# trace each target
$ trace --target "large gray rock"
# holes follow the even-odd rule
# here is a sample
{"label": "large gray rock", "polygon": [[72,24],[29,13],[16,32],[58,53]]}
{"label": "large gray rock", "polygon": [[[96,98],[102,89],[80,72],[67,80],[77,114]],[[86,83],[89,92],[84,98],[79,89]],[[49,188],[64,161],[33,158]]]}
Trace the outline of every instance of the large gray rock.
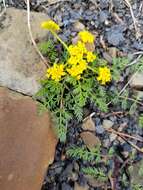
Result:
{"label": "large gray rock", "polygon": [[[8,8],[6,14],[5,18],[0,22],[0,86],[5,86],[13,90],[29,95],[33,95],[38,91],[39,87],[39,79],[44,75],[46,67],[40,60],[39,56],[32,45],[29,34],[27,24],[27,15],[26,11],[22,10],[17,10],[13,8]],[[47,34],[47,31],[41,29],[40,26],[41,21],[46,20],[47,16],[43,14],[39,13],[31,13],[31,19],[32,31],[34,38],[40,40],[45,38]]]}

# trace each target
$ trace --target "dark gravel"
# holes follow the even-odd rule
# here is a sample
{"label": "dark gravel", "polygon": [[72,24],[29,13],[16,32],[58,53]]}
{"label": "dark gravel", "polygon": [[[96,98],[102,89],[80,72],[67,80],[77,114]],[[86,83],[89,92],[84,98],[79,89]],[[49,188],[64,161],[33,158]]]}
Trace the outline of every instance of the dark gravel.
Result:
{"label": "dark gravel", "polygon": [[[79,21],[85,25],[89,30],[96,34],[97,38],[96,42],[96,46],[99,51],[103,52],[103,47],[100,41],[100,39],[102,36],[107,48],[114,46],[126,53],[132,53],[136,51],[143,50],[143,10],[142,1],[138,0],[133,1],[132,5],[133,11],[137,21],[137,26],[139,34],[139,38],[136,40],[136,36],[133,22],[129,8],[125,3],[125,1],[117,0],[107,1],[109,0],[96,0],[98,1],[91,0],[87,0],[57,1],[60,3],[54,3],[49,6],[48,1],[44,0],[31,0],[31,10],[36,11],[44,12],[47,14],[59,24],[62,28],[63,33],[61,34],[64,40],[68,40],[69,34],[73,36],[73,37],[77,34],[74,30],[73,24],[77,21]],[[14,6],[18,8],[25,8],[26,10],[26,5],[25,1],[13,0],[6,0],[7,4],[10,6]]]}
{"label": "dark gravel", "polygon": [[[74,189],[74,183],[77,182],[82,185],[88,184],[89,190],[96,189],[105,189],[100,187],[96,188],[88,182],[88,180],[81,170],[83,167],[88,166],[94,167],[97,166],[94,162],[89,162],[74,158],[72,159],[65,155],[65,151],[73,145],[83,146],[83,143],[79,137],[80,132],[81,131],[77,129],[81,127],[78,124],[76,127],[70,126],[69,127],[67,138],[67,142],[63,145],[64,144],[59,143],[57,147],[54,163],[50,166],[47,174],[47,178],[45,180],[45,184],[42,190],[48,189],[48,190],[56,188],[62,189],[66,188],[69,189]],[[120,190],[128,188],[130,183],[129,180],[131,176],[128,172],[128,167],[132,164],[137,162],[141,160],[143,156],[141,153],[137,153],[127,142],[117,139],[111,142],[109,138],[109,134],[105,133],[104,134],[100,132],[95,134],[101,139],[102,145],[102,153],[106,155],[111,147],[113,148],[115,152],[112,157],[106,164],[102,163],[100,166],[107,172],[112,171],[112,175],[113,175],[116,181],[116,189]],[[121,115],[123,116],[117,116],[113,119],[116,125],[112,128],[116,129],[122,126],[126,123],[125,127],[122,132],[128,131],[128,134],[136,135],[137,134],[143,137],[143,131],[138,130],[138,127],[133,127],[137,122],[135,117]],[[126,177],[127,187],[122,183],[123,177],[123,173]],[[98,118],[92,117],[95,122],[96,128],[100,122],[97,122]],[[141,147],[143,144],[137,143],[137,141],[133,139],[133,143]],[[131,158],[130,155],[134,153],[134,157]],[[102,120],[104,119],[103,113],[101,116]],[[110,186],[110,182],[108,180],[108,186]],[[108,119],[112,119],[111,115]]]}

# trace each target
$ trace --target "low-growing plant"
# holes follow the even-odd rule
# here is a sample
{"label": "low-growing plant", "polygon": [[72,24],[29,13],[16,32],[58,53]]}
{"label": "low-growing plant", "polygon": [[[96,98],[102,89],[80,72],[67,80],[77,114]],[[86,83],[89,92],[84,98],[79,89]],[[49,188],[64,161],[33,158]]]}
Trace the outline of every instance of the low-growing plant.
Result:
{"label": "low-growing plant", "polygon": [[142,113],[139,117],[139,125],[142,129],[143,127],[143,115]]}
{"label": "low-growing plant", "polygon": [[140,177],[143,177],[143,161],[142,163],[141,161],[140,166],[138,173]]}
{"label": "low-growing plant", "polygon": [[132,186],[132,190],[143,190],[143,186],[139,184],[133,184]]}
{"label": "low-growing plant", "polygon": [[47,55],[50,61],[51,65],[47,70],[46,76],[41,82],[42,86],[41,90],[37,93],[37,97],[43,105],[45,107],[49,109],[53,115],[53,117],[57,126],[58,135],[61,141],[66,141],[66,134],[68,123],[72,118],[76,118],[78,121],[82,121],[83,115],[83,109],[89,102],[94,104],[100,110],[104,112],[108,112],[108,102],[113,101],[117,95],[117,102],[119,97],[117,86],[112,90],[108,90],[108,89],[112,83],[119,79],[121,73],[129,62],[129,60],[125,58],[118,58],[114,59],[112,64],[107,63],[104,59],[100,58],[96,53],[95,50],[90,48],[93,44],[95,39],[94,35],[87,31],[86,30],[79,32],[78,37],[76,44],[67,44],[59,37],[57,33],[61,28],[53,21],[49,20],[42,23],[42,28],[50,31],[53,35],[60,43],[63,47],[63,51],[59,53],[56,52],[54,43],[50,41],[43,43],[40,47],[43,53]]}
{"label": "low-growing plant", "polygon": [[83,166],[82,171],[84,174],[92,176],[101,181],[104,182],[108,180],[108,178],[104,171],[103,170],[98,168],[98,169],[94,167],[84,167]]}
{"label": "low-growing plant", "polygon": [[49,39],[47,42],[43,42],[39,44],[39,49],[44,56],[48,57],[48,60],[51,62],[49,63],[53,63],[58,57],[58,54],[55,48],[55,46],[52,40]]}
{"label": "low-growing plant", "polygon": [[83,146],[83,147],[74,146],[70,148],[66,151],[66,154],[71,157],[76,159],[80,159],[84,161],[89,161],[89,162],[94,160],[96,162],[102,161],[101,160],[100,146],[96,146],[95,148],[91,149],[90,150]]}

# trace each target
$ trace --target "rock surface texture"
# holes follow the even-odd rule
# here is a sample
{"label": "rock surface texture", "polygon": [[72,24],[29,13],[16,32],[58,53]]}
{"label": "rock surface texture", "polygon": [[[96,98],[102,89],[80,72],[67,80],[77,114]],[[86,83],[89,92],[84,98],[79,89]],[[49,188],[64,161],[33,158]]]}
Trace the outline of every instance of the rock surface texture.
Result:
{"label": "rock surface texture", "polygon": [[49,164],[53,161],[57,140],[53,131],[50,120],[49,116],[46,112],[40,116],[37,113],[37,106],[35,102],[31,98],[14,93],[4,88],[0,88],[0,157],[0,190],[10,190],[8,189],[16,190],[40,190],[41,188],[45,172]]}
{"label": "rock surface texture", "polygon": [[[39,87],[39,79],[44,75],[45,71],[45,65],[41,62],[39,57],[37,53],[32,45],[29,35],[27,24],[27,15],[26,11],[14,9],[15,8],[8,8],[6,14],[5,18],[0,21],[0,85],[22,93],[28,95],[33,95],[38,91]],[[41,40],[46,37],[47,31],[41,30],[40,25],[41,21],[46,20],[48,17],[41,13],[31,13],[31,24],[33,36],[35,40]]]}
{"label": "rock surface texture", "polygon": [[141,73],[137,73],[131,82],[131,84],[130,84],[132,88],[139,90],[143,90],[143,72],[139,72]]}

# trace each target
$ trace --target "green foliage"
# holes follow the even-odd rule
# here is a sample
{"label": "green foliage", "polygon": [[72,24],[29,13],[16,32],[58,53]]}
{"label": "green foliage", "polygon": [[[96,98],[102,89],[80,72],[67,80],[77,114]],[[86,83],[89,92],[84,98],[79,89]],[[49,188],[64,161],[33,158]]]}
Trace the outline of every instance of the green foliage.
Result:
{"label": "green foliage", "polygon": [[63,50],[63,54],[62,52],[61,57],[59,57],[61,62],[64,63],[62,62],[66,62],[67,58],[68,60],[69,55],[67,51],[65,50]]}
{"label": "green foliage", "polygon": [[[53,80],[48,80],[48,79],[41,81],[42,87],[40,91],[36,94],[36,97],[40,100],[44,107],[48,109],[52,112],[56,122],[57,126],[57,132],[59,137],[61,141],[65,141],[66,139],[66,134],[68,122],[69,122],[71,118],[75,117],[78,121],[82,121],[83,117],[83,108],[88,104],[86,103],[91,102],[101,110],[101,111],[106,112],[108,111],[108,107],[107,102],[113,100],[113,96],[115,98],[117,91],[112,92],[108,92],[105,86],[101,86],[95,79],[95,76],[91,75],[89,74],[91,73],[86,73],[84,78],[81,79],[83,80],[75,80],[77,79],[70,76],[65,77],[64,81],[58,82],[57,82]],[[61,58],[61,59],[66,60],[68,55],[65,51],[64,54]],[[125,109],[125,106],[126,101],[125,99],[122,103]],[[96,64],[100,64],[99,57],[96,62]],[[103,66],[107,63],[103,61],[102,64]],[[93,64],[95,64],[94,61]],[[115,67],[114,70],[115,72]]]}
{"label": "green foliage", "polygon": [[127,89],[123,92],[122,97],[125,97],[119,100],[121,100],[121,107],[123,110],[127,110],[127,109],[129,105],[128,99],[129,95],[129,93],[128,89]]}
{"label": "green foliage", "polygon": [[[138,106],[137,106],[140,101],[141,101],[139,97],[129,93],[129,88],[127,88],[121,93],[123,94],[118,94],[120,93],[116,92],[116,95],[112,101],[115,104],[120,104],[122,109],[124,110],[128,110],[131,115],[135,113],[137,109]],[[121,71],[122,71],[129,66],[128,65],[130,66],[130,74],[134,74],[132,73],[139,71],[137,72],[142,71],[143,65],[143,59],[139,59],[137,63],[135,64],[129,64],[129,60],[126,58],[117,58],[117,61],[116,58],[113,62],[112,73],[113,71],[112,75],[114,79],[115,80],[116,80],[116,76],[121,75]],[[119,67],[115,64],[119,62],[120,62]],[[117,66],[120,69],[118,70],[117,71]],[[115,74],[115,79],[114,77]],[[118,76],[117,78],[119,79]],[[115,91],[114,94],[115,96]]]}
{"label": "green foliage", "polygon": [[78,81],[77,85],[75,85],[75,87],[72,92],[73,102],[74,100],[73,109],[74,115],[75,115],[79,122],[80,121],[81,121],[83,117],[83,108],[86,104],[92,90],[92,86],[93,82],[92,79],[85,79],[84,81],[80,82]]}
{"label": "green foliage", "polygon": [[[101,161],[101,155],[100,150],[101,152],[100,145],[96,146],[96,147],[92,149],[88,149],[87,147],[83,146],[82,147],[74,146],[70,148],[66,151],[66,154],[70,157],[75,158],[73,159],[79,160],[79,159],[83,161],[91,162],[97,164],[95,163],[100,163]],[[82,172],[87,175],[90,175],[97,178],[98,179],[100,179],[102,181],[106,181],[107,179],[106,175],[105,175],[103,170],[102,169],[98,169],[94,167],[84,167],[83,169],[82,167]]]}
{"label": "green foliage", "polygon": [[108,179],[106,175],[102,169],[98,169],[94,167],[84,167],[86,168],[82,168],[82,172],[87,175],[90,175],[103,182],[107,181],[107,179]]}
{"label": "green foliage", "polygon": [[62,142],[65,141],[66,137],[67,125],[68,121],[70,120],[72,115],[64,108],[60,108],[60,105],[62,100],[61,93],[63,93],[63,85],[54,81],[50,80],[45,80],[41,82],[43,86],[40,91],[36,94],[36,97],[42,102],[43,106],[43,107],[48,109],[52,112],[56,127],[57,133],[59,137]]}
{"label": "green foliage", "polygon": [[[53,41],[49,40],[40,44],[39,47],[40,51],[50,60],[51,66],[56,65],[55,67],[48,71],[52,73],[48,75],[52,78],[47,78],[41,82],[42,86],[41,90],[36,94],[36,98],[38,98],[43,106],[44,107],[40,106],[39,112],[42,112],[42,110],[48,109],[52,112],[54,121],[55,121],[58,135],[61,141],[65,141],[68,123],[72,118],[74,118],[81,122],[83,118],[83,108],[90,103],[94,104],[100,111],[104,112],[108,112],[108,102],[113,102],[116,104],[120,103],[123,109],[125,110],[129,108],[128,101],[129,92],[125,90],[122,95],[125,96],[121,101],[118,93],[118,89],[116,88],[112,91],[108,90],[108,85],[101,85],[101,81],[99,82],[97,77],[100,75],[103,81],[104,77],[107,78],[105,83],[110,81],[110,70],[111,70],[112,79],[114,82],[120,79],[121,74],[130,61],[126,58],[114,58],[112,63],[109,68],[108,62],[98,56],[94,61],[90,63],[85,55],[88,53],[83,53],[81,60],[85,62],[85,69],[83,71],[80,75],[74,75],[78,70],[73,70],[71,75],[67,71],[72,68],[67,60],[72,57],[69,52],[67,45],[59,38],[57,34],[53,34],[61,43],[65,49],[57,52],[56,47]],[[136,107],[136,102],[134,102],[130,109],[130,111],[132,114]],[[80,60],[76,65],[80,71],[83,67],[81,63],[79,65]],[[55,81],[52,79],[60,74],[60,80]],[[104,74],[99,74],[99,69],[103,69]],[[63,67],[63,72],[59,68],[59,62]],[[76,57],[80,55],[79,49],[76,53]],[[80,77],[80,80],[76,78],[76,77]],[[105,70],[108,69],[109,73]],[[93,55],[95,58],[95,53]],[[72,62],[72,67],[74,64]],[[60,70],[55,70],[58,68]],[[76,76],[75,78],[71,76]],[[82,46],[79,47],[82,48]]]}
{"label": "green foliage", "polygon": [[142,71],[143,65],[143,59],[139,59],[136,64],[133,64],[130,68],[130,72],[133,73],[137,71],[138,69],[138,73],[140,71]]}
{"label": "green foliage", "polygon": [[101,160],[100,147],[101,146],[94,147],[96,148],[90,149],[90,150],[85,147],[80,147],[74,146],[70,148],[69,148],[66,153],[67,155],[76,159],[81,159],[85,161],[90,161],[88,162],[95,160],[93,161],[99,162]]}
{"label": "green foliage", "polygon": [[143,190],[143,186],[139,184],[133,184],[132,186],[132,190]]}
{"label": "green foliage", "polygon": [[138,102],[134,101],[131,106],[129,112],[130,115],[134,114],[136,112],[137,108],[137,103]]}
{"label": "green foliage", "polygon": [[47,42],[43,42],[39,44],[39,49],[44,56],[47,56],[50,62],[55,62],[56,58],[58,58],[58,54],[55,49],[55,46],[52,40],[48,40]]}
{"label": "green foliage", "polygon": [[43,86],[36,95],[37,98],[40,99],[44,106],[50,109],[50,111],[54,111],[54,109],[56,109],[60,104],[60,96],[63,89],[62,86],[62,84],[51,80],[45,80],[41,82]]}
{"label": "green foliage", "polygon": [[111,69],[112,73],[112,76],[113,80],[118,81],[120,78],[121,74],[127,65],[127,63],[128,65],[130,60],[128,58],[124,57],[122,58],[114,58],[113,61]]}
{"label": "green foliage", "polygon": [[116,152],[115,151],[113,147],[111,147],[108,152],[109,157],[110,156],[114,156],[112,155]]}
{"label": "green foliage", "polygon": [[139,118],[139,126],[143,128],[143,114],[141,114]]}
{"label": "green foliage", "polygon": [[140,177],[143,177],[143,162],[141,162],[140,165],[139,172],[138,173]]}
{"label": "green foliage", "polygon": [[54,116],[56,123],[55,121],[57,128],[57,134],[61,142],[65,142],[66,139],[67,127],[68,122],[71,118],[71,114],[69,113],[64,109],[58,109],[54,112],[55,116]]}
{"label": "green foliage", "polygon": [[97,106],[101,111],[105,112],[109,111],[108,110],[107,102],[108,96],[105,90],[107,90],[102,86],[97,86],[92,92],[90,95],[91,102],[93,102],[96,106],[97,104]]}
{"label": "green foliage", "polygon": [[45,112],[47,111],[47,108],[41,103],[38,104],[38,110],[37,108],[38,114],[40,116]]}

